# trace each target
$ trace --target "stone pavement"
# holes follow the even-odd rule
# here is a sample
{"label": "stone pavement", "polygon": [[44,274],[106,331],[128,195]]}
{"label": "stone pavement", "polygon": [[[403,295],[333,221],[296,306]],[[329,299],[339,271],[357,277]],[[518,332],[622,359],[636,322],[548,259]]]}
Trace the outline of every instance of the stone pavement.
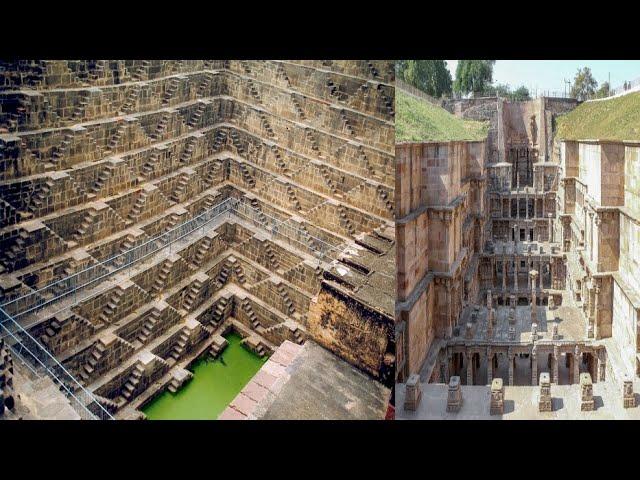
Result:
{"label": "stone pavement", "polygon": [[[622,393],[612,382],[598,382],[593,384],[593,392],[595,403],[595,410],[582,412],[580,408],[580,385],[551,385],[552,412],[538,412],[538,396],[541,388],[528,386],[504,387],[504,415],[490,415],[490,386],[462,386],[463,405],[459,412],[446,412],[447,384],[422,384],[422,399],[416,411],[404,411],[405,384],[397,384],[396,413],[396,420],[558,420],[607,420],[640,419],[640,407],[623,409]],[[636,400],[640,396],[636,392]]]}

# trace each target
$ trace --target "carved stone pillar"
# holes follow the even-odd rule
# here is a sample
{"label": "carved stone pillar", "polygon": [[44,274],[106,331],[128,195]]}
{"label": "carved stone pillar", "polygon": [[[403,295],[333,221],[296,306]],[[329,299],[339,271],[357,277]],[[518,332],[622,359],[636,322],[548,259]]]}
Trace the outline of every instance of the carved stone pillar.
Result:
{"label": "carved stone pillar", "polygon": [[593,314],[593,323],[594,339],[600,339],[599,324],[599,318],[600,296],[600,287],[596,284],[594,291]]}
{"label": "carved stone pillar", "polygon": [[581,373],[580,376],[581,404],[581,411],[593,411],[595,406],[593,398],[593,389],[591,375],[588,373]]}
{"label": "carved stone pillar", "polygon": [[531,323],[537,322],[537,304],[536,289],[535,285],[538,272],[535,270],[531,270],[529,273],[530,282],[531,286]]}
{"label": "carved stone pillar", "polygon": [[531,369],[532,373],[531,378],[532,386],[536,386],[537,384],[537,371],[538,367],[537,352],[537,348],[535,344],[532,348],[531,355]]}
{"label": "carved stone pillar", "polygon": [[581,354],[579,346],[576,345],[574,352],[573,376],[573,382],[578,382],[579,380],[580,363],[581,359]]}
{"label": "carved stone pillar", "polygon": [[460,376],[452,376],[449,381],[448,387],[447,406],[446,408],[447,412],[458,412],[462,406],[463,401],[461,388],[460,383]]}
{"label": "carved stone pillar", "polygon": [[491,389],[491,396],[490,411],[490,415],[502,415],[504,412],[504,389],[503,382],[501,378],[496,378],[492,380]]}
{"label": "carved stone pillar", "polygon": [[493,377],[493,354],[492,350],[490,346],[488,346],[486,351],[487,359],[487,384],[491,384]]}
{"label": "carved stone pillar", "polygon": [[509,363],[508,368],[508,381],[509,386],[513,386],[514,382],[514,355],[511,350],[511,347],[509,347],[508,352],[508,359]]}
{"label": "carved stone pillar", "polygon": [[507,286],[507,274],[506,261],[506,257],[503,256],[502,267],[502,290],[506,292]]}
{"label": "carved stone pillar", "polygon": [[623,381],[623,408],[634,408],[636,405],[636,401],[635,394],[633,390],[633,383],[631,379],[628,375],[625,375]]}
{"label": "carved stone pillar", "polygon": [[418,374],[413,374],[409,376],[406,385],[405,394],[404,410],[414,411],[418,408],[421,398],[421,391],[420,378]]}
{"label": "carved stone pillar", "polygon": [[540,374],[540,389],[538,405],[540,412],[552,412],[551,388],[551,384],[548,372],[544,372]]}
{"label": "carved stone pillar", "polygon": [[548,240],[551,244],[554,240],[554,235],[552,222],[553,218],[553,214],[552,213],[548,213]]}
{"label": "carved stone pillar", "polygon": [[603,349],[599,349],[597,354],[598,368],[598,381],[604,382],[606,378],[606,351]]}
{"label": "carved stone pillar", "polygon": [[514,291],[517,292],[518,288],[518,260],[517,256],[514,256]]}
{"label": "carved stone pillar", "polygon": [[553,348],[553,362],[552,369],[553,377],[552,382],[557,385],[559,382],[558,375],[559,377],[559,352],[558,347],[556,344]]}
{"label": "carved stone pillar", "polygon": [[473,361],[473,353],[468,351],[467,352],[466,356],[467,360],[467,379],[466,384],[469,385],[473,385],[473,372],[474,368]]}

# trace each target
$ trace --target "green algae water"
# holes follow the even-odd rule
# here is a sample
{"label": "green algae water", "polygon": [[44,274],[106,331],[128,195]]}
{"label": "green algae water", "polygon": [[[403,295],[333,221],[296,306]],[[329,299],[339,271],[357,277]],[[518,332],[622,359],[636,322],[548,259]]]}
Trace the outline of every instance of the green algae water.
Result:
{"label": "green algae water", "polygon": [[229,344],[217,359],[213,360],[205,358],[195,361],[190,369],[193,373],[193,378],[174,394],[168,391],[163,392],[145,406],[142,410],[150,420],[215,420],[256,373],[266,361],[267,357],[260,357],[241,345],[242,337],[235,333],[225,336]]}

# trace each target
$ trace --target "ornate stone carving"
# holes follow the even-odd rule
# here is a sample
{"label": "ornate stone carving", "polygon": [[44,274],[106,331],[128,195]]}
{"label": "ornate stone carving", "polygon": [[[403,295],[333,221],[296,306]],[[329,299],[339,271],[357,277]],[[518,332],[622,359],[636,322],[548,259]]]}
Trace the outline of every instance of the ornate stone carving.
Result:
{"label": "ornate stone carving", "polygon": [[581,405],[581,411],[593,411],[595,407],[593,396],[593,388],[591,375],[588,373],[581,373],[580,376]]}
{"label": "ornate stone carving", "polygon": [[633,383],[631,379],[626,374],[623,383],[623,408],[634,408],[636,405],[636,399],[635,394],[633,390]]}
{"label": "ornate stone carving", "polygon": [[421,393],[420,377],[416,374],[411,374],[406,383],[404,410],[416,411],[418,407],[421,399]]}
{"label": "ornate stone carving", "polygon": [[447,405],[446,412],[458,412],[462,406],[463,401],[460,380],[460,376],[451,376],[448,387]]}
{"label": "ornate stone carving", "polygon": [[539,381],[540,389],[538,407],[540,412],[552,412],[551,388],[551,384],[548,372],[541,372]]}
{"label": "ornate stone carving", "polygon": [[490,412],[490,415],[504,415],[504,391],[503,382],[501,378],[493,378],[491,385]]}

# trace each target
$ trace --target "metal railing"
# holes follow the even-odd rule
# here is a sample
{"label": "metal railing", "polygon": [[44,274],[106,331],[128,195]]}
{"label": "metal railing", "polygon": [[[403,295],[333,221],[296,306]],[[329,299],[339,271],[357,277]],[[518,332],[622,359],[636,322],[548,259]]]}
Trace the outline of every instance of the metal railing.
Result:
{"label": "metal railing", "polygon": [[35,312],[65,299],[69,300],[57,313],[106,291],[110,286],[98,291],[86,291],[97,284],[167,248],[171,251],[172,245],[195,233],[205,234],[205,227],[223,215],[235,216],[267,231],[274,237],[304,251],[310,251],[319,261],[336,259],[341,252],[340,248],[310,234],[302,228],[290,224],[291,219],[281,220],[253,207],[245,202],[234,198],[229,198],[209,210],[125,252],[118,254],[63,279],[51,283],[39,289],[0,305],[0,333],[16,355],[34,373],[42,372],[48,375],[67,396],[72,407],[84,419],[109,419],[113,418],[91,393],[82,386],[49,351],[36,340],[15,320],[20,317]]}
{"label": "metal railing", "polygon": [[203,213],[125,252],[120,253],[60,280],[51,283],[39,289],[4,303],[0,307],[14,318],[18,318],[26,314],[35,312],[64,298],[74,296],[72,303],[78,303],[78,291],[94,286],[103,281],[168,247],[199,229],[204,231],[204,227],[222,215],[230,212],[234,203],[239,200],[230,198]]}
{"label": "metal railing", "polygon": [[0,307],[0,330],[4,333],[5,340],[11,348],[13,353],[35,373],[43,372],[48,375],[66,396],[71,406],[79,415],[81,419],[90,420],[106,420],[113,419],[112,415],[101,405],[91,393],[82,386],[48,350],[41,345],[9,315]]}

